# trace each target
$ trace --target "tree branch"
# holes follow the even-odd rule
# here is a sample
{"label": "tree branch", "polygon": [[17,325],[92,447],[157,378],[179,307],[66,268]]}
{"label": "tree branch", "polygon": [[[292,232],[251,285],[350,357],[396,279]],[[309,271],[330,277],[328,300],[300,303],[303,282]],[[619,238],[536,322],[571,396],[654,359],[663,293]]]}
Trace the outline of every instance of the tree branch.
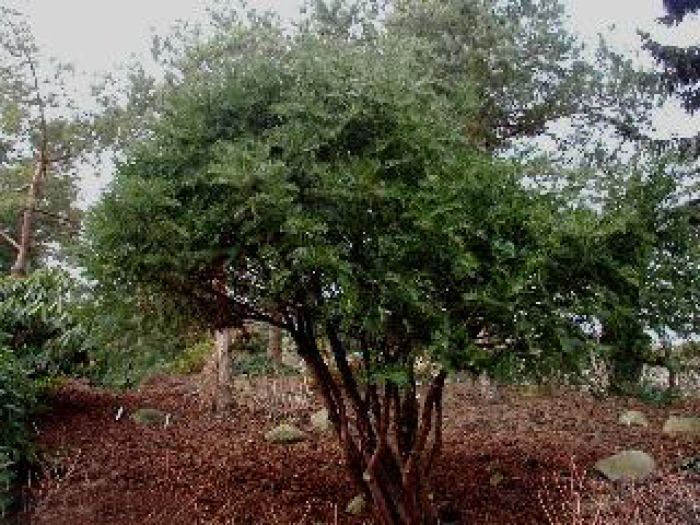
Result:
{"label": "tree branch", "polygon": [[19,251],[20,247],[19,243],[18,243],[10,236],[4,231],[0,229],[0,237],[16,251]]}

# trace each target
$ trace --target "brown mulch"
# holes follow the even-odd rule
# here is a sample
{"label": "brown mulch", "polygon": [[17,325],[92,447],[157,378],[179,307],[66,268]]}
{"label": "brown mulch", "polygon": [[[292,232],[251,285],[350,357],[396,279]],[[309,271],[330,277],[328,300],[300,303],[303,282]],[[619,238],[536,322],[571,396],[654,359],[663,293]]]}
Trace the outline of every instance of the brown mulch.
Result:
{"label": "brown mulch", "polygon": [[[43,474],[26,491],[32,509],[23,516],[25,522],[40,525],[340,524],[372,523],[369,517],[357,518],[345,514],[345,505],[356,493],[343,470],[341,455],[333,436],[319,436],[308,427],[308,415],[320,405],[313,396],[304,399],[301,385],[258,383],[241,392],[241,399],[266,390],[250,404],[243,403],[226,418],[213,418],[202,405],[194,377],[158,377],[134,392],[116,393],[73,382],[58,388],[49,401],[49,409],[37,423],[39,448],[43,453]],[[700,414],[700,404],[697,400],[666,408],[653,408],[632,400],[598,400],[574,390],[563,390],[553,396],[524,399],[515,388],[500,388],[494,396],[467,384],[448,385],[445,402],[445,445],[433,474],[434,501],[440,506],[457,512],[461,524],[481,524],[608,523],[597,518],[579,519],[604,504],[608,516],[625,514],[619,501],[650,507],[658,504],[648,494],[666,494],[660,486],[692,504],[700,494],[698,478],[677,474],[680,458],[700,454],[700,438],[665,437],[659,429],[668,414]],[[643,449],[656,458],[661,476],[632,487],[602,482],[586,472],[598,458],[625,448]],[[309,431],[310,440],[289,446],[269,445],[262,436],[277,420],[292,419]],[[168,427],[143,425],[128,418],[128,414],[141,407],[158,408],[173,415]],[[650,420],[651,428],[622,427],[616,420],[621,411],[628,408],[642,409]],[[652,512],[659,523],[693,523],[700,515],[687,510],[661,521],[656,507]],[[125,416],[116,421],[118,408],[123,407]]]}

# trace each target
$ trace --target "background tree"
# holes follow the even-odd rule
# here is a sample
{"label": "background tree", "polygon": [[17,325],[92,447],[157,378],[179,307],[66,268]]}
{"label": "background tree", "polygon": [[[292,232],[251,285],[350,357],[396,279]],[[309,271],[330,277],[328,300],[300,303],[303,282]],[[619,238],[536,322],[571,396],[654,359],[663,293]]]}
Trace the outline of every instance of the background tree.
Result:
{"label": "background tree", "polygon": [[[684,108],[691,114],[700,109],[700,46],[681,47],[661,43],[652,39],[649,34],[643,34],[645,47],[663,69],[659,75],[661,82],[668,93],[679,98]],[[661,20],[668,25],[680,24],[687,16],[700,11],[700,5],[695,0],[664,0],[664,6],[669,16]],[[694,137],[677,140],[677,146],[686,158],[697,159],[700,155],[700,134]]]}
{"label": "background tree", "polygon": [[[632,66],[632,62],[603,44],[597,47],[595,62],[585,56],[583,45],[567,30],[565,9],[559,0],[495,2],[488,0],[316,0],[310,3],[306,23],[316,32],[347,40],[350,44],[366,42],[385,34],[419,42],[424,67],[433,70],[435,83],[456,102],[463,93],[478,92],[478,99],[468,97],[462,110],[468,122],[465,132],[487,150],[509,151],[519,141],[555,134],[551,127],[563,122],[580,130],[595,128],[599,134],[604,127],[626,139],[649,124],[649,112],[654,104],[653,84],[647,74]],[[583,137],[578,136],[564,148],[570,151]]]}
{"label": "background tree", "polygon": [[30,268],[50,253],[55,257],[58,244],[64,242],[77,232],[79,212],[75,206],[77,191],[75,167],[93,137],[85,115],[81,115],[69,96],[66,83],[72,71],[70,67],[47,59],[41,55],[28,26],[19,12],[0,6],[0,142],[0,262],[5,269],[11,259],[11,273],[18,277],[26,275]]}
{"label": "background tree", "polygon": [[668,14],[668,21],[672,23],[680,21],[687,15],[700,11],[700,4],[695,0],[664,0],[664,6]]}

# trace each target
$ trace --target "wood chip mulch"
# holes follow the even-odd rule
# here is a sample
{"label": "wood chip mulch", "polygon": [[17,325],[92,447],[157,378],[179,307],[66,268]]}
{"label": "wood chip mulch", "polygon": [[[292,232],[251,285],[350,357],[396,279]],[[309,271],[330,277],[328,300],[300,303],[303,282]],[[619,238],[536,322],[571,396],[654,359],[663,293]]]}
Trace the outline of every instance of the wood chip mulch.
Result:
{"label": "wood chip mulch", "polygon": [[[283,414],[258,403],[242,403],[226,418],[215,418],[202,406],[195,377],[158,377],[134,392],[115,393],[72,381],[55,391],[37,425],[37,442],[42,455],[42,471],[24,492],[28,508],[18,522],[40,525],[348,524],[373,524],[371,518],[346,515],[345,507],[357,492],[344,472],[342,458],[334,437],[313,432],[307,416],[321,405],[315,397],[306,405],[287,405]],[[700,523],[700,478],[677,471],[681,458],[700,454],[700,437],[669,437],[659,431],[668,414],[700,415],[700,400],[657,409],[626,398],[600,401],[574,390],[564,390],[550,397],[523,398],[513,386],[485,394],[471,384],[448,385],[445,402],[445,445],[433,473],[434,500],[439,507],[453,513],[458,523],[489,525],[647,523],[683,524]],[[659,475],[635,486],[608,483],[595,477],[589,469],[597,459],[624,449],[642,449],[657,459]],[[263,437],[277,419],[294,420],[311,436],[307,441],[287,446],[268,444]],[[168,426],[151,426],[133,421],[127,415],[142,407],[157,408],[172,415]],[[616,422],[621,411],[632,408],[644,411],[652,425],[648,428],[626,427]],[[121,406],[124,416],[115,419]]]}

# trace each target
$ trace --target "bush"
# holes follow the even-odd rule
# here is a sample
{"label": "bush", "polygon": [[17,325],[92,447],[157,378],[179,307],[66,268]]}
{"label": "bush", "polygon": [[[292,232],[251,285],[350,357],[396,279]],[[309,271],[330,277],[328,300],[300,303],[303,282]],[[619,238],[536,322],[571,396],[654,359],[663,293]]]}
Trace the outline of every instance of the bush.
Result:
{"label": "bush", "polygon": [[77,292],[74,282],[65,272],[40,270],[25,279],[0,278],[0,516],[6,512],[11,503],[13,486],[16,482],[21,469],[34,458],[30,428],[30,419],[36,408],[39,391],[63,374],[77,373],[85,368],[87,355],[84,333],[74,314]]}
{"label": "bush", "polygon": [[266,354],[262,353],[247,353],[237,356],[233,363],[233,373],[236,375],[245,375],[251,377],[268,376],[275,375],[288,376],[298,374],[297,370],[289,366],[282,364],[276,365],[270,360]]}
{"label": "bush", "polygon": [[214,351],[214,342],[210,337],[196,342],[186,347],[182,352],[168,367],[168,371],[175,373],[190,374],[201,372]]}
{"label": "bush", "polygon": [[178,308],[162,292],[142,287],[137,294],[120,289],[95,286],[81,301],[78,314],[81,324],[88,335],[89,377],[95,383],[115,388],[130,388],[139,384],[151,375],[168,371],[187,372],[182,368],[197,367],[197,353],[204,350],[195,346],[203,339],[204,331],[199,324],[196,313]]}
{"label": "bush", "polygon": [[84,369],[87,364],[87,351],[84,331],[76,318],[74,309],[77,302],[77,290],[72,279],[65,272],[40,270],[25,279],[0,278],[0,344],[4,344],[20,362],[32,378],[49,378],[61,374],[76,373]]}
{"label": "bush", "polygon": [[11,503],[12,487],[17,477],[19,468],[25,463],[33,458],[33,451],[29,426],[31,415],[36,406],[36,390],[26,371],[15,356],[5,348],[0,348],[0,517],[6,513]]}
{"label": "bush", "polygon": [[627,384],[622,387],[622,394],[634,397],[649,405],[662,406],[671,405],[683,398],[681,392],[676,389],[664,387],[645,381],[635,384]]}

